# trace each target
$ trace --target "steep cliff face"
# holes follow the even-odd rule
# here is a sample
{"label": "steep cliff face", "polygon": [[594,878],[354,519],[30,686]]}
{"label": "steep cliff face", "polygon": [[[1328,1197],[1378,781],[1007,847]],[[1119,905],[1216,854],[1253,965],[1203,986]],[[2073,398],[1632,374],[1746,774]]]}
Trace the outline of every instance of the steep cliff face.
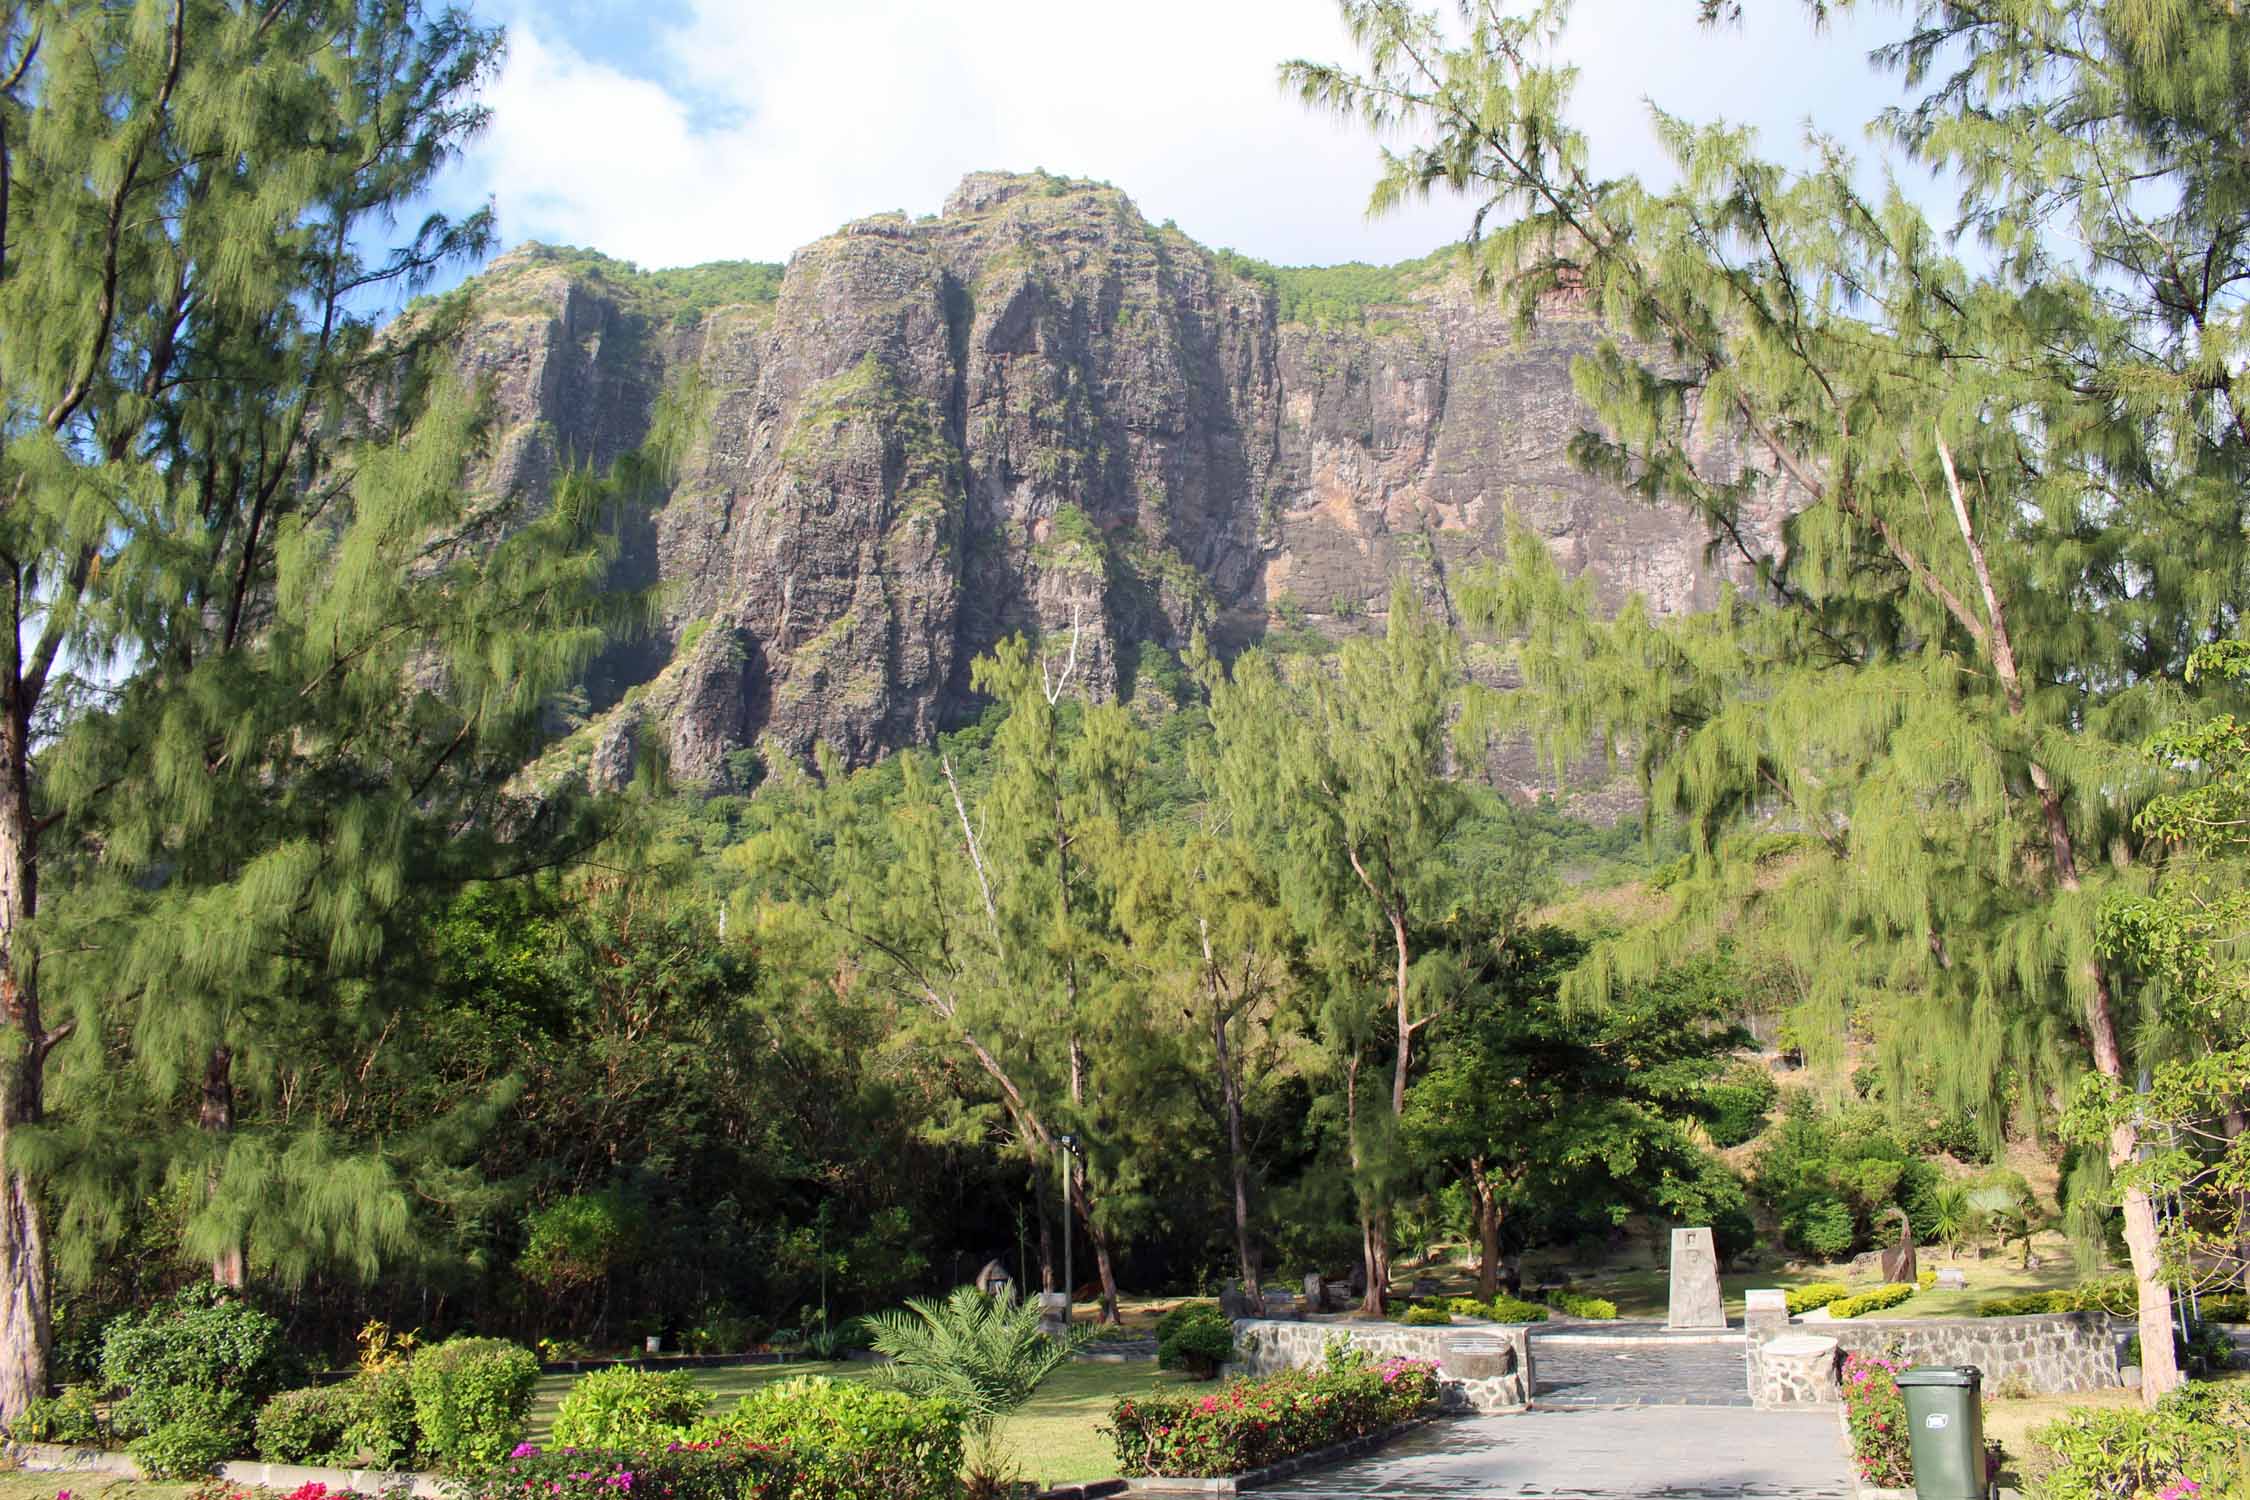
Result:
{"label": "steep cliff face", "polygon": [[1724,575],[1689,517],[1650,508],[1572,470],[1564,450],[1586,416],[1569,389],[1568,361],[1596,341],[1593,325],[1563,308],[1520,342],[1505,310],[1477,302],[1441,263],[1373,275],[1376,294],[1292,308],[1298,284],[1147,223],[1114,188],[1035,175],[973,174],[934,218],[876,217],[802,249],[779,278],[756,266],[646,275],[591,255],[532,247],[501,259],[468,288],[462,364],[493,384],[500,416],[492,482],[545,485],[563,462],[606,463],[633,449],[661,458],[661,478],[628,538],[623,582],[660,585],[663,623],[653,639],[618,648],[588,687],[588,721],[564,752],[606,779],[629,771],[636,739],[657,738],[682,778],[718,786],[743,778],[753,745],[803,757],[823,741],[856,763],[928,736],[974,707],[969,663],[1010,631],[1078,634],[1078,681],[1095,694],[1125,691],[1149,650],[1181,647],[1198,627],[1236,645],[1277,628],[1345,635],[1378,619],[1397,573],[1450,610],[1450,580],[1470,561],[1495,555],[1511,511],[1543,534],[1612,601],[1638,590],[1662,611],[1707,603]]}

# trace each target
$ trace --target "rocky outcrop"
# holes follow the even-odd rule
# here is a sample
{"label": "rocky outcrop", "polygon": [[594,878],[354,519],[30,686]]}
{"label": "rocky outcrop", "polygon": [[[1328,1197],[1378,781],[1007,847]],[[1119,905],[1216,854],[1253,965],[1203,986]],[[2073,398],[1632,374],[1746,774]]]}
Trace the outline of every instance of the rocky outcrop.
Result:
{"label": "rocky outcrop", "polygon": [[499,413],[490,483],[544,486],[563,464],[649,455],[655,474],[627,537],[621,582],[659,588],[661,623],[653,639],[618,648],[595,674],[572,761],[605,780],[626,773],[638,744],[663,743],[682,779],[717,786],[740,780],[756,745],[801,757],[825,742],[855,763],[923,739],[974,709],[969,663],[1009,632],[1078,632],[1079,682],[1098,694],[1129,690],[1145,652],[1180,648],[1199,627],[1230,646],[1285,628],[1299,644],[1372,628],[1399,573],[1447,609],[1459,570],[1496,552],[1511,512],[1538,531],[1611,602],[1637,590],[1664,612],[1709,602],[1726,574],[1691,518],[1634,500],[1572,469],[1565,449],[1587,417],[1569,387],[1568,362],[1597,341],[1592,321],[1564,305],[1522,339],[1505,309],[1476,299],[1443,262],[1370,275],[1377,294],[1293,308],[1295,282],[1147,223],[1116,189],[1040,175],[972,174],[933,218],[873,217],[800,250],[781,277],[748,267],[731,297],[728,268],[647,275],[587,253],[526,247],[453,295],[463,366],[491,382]]}

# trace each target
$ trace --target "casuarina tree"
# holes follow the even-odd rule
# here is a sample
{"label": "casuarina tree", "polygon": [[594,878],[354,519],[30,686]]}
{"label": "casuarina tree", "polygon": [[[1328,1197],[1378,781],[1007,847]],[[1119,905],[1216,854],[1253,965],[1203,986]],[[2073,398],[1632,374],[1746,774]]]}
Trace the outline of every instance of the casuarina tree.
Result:
{"label": "casuarina tree", "polygon": [[364,1262],[404,1214],[374,1168],[346,1173],[312,1134],[236,1152],[225,1143],[242,1061],[374,1022],[385,941],[404,902],[450,876],[504,868],[501,846],[543,821],[508,794],[551,695],[603,637],[603,494],[587,480],[563,483],[549,505],[479,494],[468,478],[483,437],[478,396],[418,353],[430,319],[385,336],[373,324],[400,292],[488,240],[488,216],[396,223],[483,120],[472,93],[497,56],[498,34],[408,0],[128,0],[10,6],[0,29],[0,585],[16,623],[0,654],[0,1124],[8,1163],[0,1205],[0,1415],[44,1391],[51,1308],[48,1187],[89,1234],[118,1211],[87,1199],[103,1156],[132,1157],[93,1117],[42,1128],[55,1049],[118,1046],[160,1085],[180,1083],[204,1126],[190,1239],[225,1280],[245,1273],[244,1224],[301,1222],[286,1252]]}
{"label": "casuarina tree", "polygon": [[[1817,139],[1803,171],[1762,159],[1749,131],[1650,112],[1679,179],[1669,188],[1599,175],[1567,108],[1574,75],[1547,48],[1570,7],[1463,0],[1456,26],[1393,0],[1345,0],[1365,70],[1296,62],[1283,71],[1307,100],[1397,135],[1374,198],[1378,208],[1443,189],[1474,202],[1473,266],[1532,320],[1562,304],[1592,311],[1611,338],[1573,372],[1599,423],[1575,445],[1580,463],[1649,498],[1697,510],[1744,585],[1708,611],[1661,621],[1634,605],[1605,620],[1527,536],[1468,602],[1480,624],[1521,637],[1516,714],[1560,756],[1600,743],[1633,757],[1656,808],[1685,820],[1695,841],[1677,922],[1596,952],[1577,984],[1601,991],[1713,936],[1753,907],[1790,939],[1830,1023],[1848,1006],[1881,1014],[1892,1059],[1941,1058],[1941,1104],[1997,1123],[2010,1077],[2041,1097],[2084,1069],[2129,1087],[2144,992],[2126,983],[2097,930],[2106,893],[2147,880],[2135,813],[2153,780],[2137,744],[2173,707],[2189,652],[2232,630],[2243,594],[2250,430],[2241,289],[2250,273],[2250,169],[2239,126],[2250,100],[2250,18],[2238,6],[2093,0],[1928,0],[1879,62],[1902,72],[1910,102],[1875,123],[1901,159],[1950,171],[1972,256],[1896,184],[1872,191],[1841,144]],[[2148,1398],[2177,1384],[2154,1206],[2130,1176],[2118,1193],[2139,1294]],[[1813,835],[1802,859],[1760,874],[1741,839],[1776,816]],[[2109,1164],[2131,1163],[2143,1143],[2129,1113],[2107,1133]]]}

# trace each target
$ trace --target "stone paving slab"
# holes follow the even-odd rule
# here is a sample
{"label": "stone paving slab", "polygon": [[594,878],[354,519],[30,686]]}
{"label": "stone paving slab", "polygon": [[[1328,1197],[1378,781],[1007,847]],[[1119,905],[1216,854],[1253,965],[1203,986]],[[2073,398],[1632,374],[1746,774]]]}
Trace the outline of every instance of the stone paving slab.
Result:
{"label": "stone paving slab", "polygon": [[1362,1497],[1445,1500],[1853,1500],[1855,1489],[1831,1413],[1645,1407],[1604,1410],[1536,1410],[1517,1416],[1451,1419],[1403,1436],[1379,1454],[1257,1490],[1258,1500],[1357,1500]]}
{"label": "stone paving slab", "polygon": [[1572,1333],[1534,1337],[1531,1344],[1536,1382],[1533,1404],[1544,1407],[1678,1406],[1750,1407],[1743,1338],[1740,1334],[1651,1337],[1620,1333],[1595,1335]]}

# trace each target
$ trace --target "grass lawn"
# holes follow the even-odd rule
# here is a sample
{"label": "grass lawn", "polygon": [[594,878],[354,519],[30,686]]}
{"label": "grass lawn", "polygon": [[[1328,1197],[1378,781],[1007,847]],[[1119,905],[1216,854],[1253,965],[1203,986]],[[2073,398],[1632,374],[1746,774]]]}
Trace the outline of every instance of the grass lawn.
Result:
{"label": "grass lawn", "polygon": [[[1003,1433],[1024,1476],[1048,1485],[1110,1477],[1116,1469],[1108,1439],[1096,1430],[1116,1398],[1182,1382],[1183,1376],[1158,1372],[1151,1361],[1117,1363],[1074,1361],[1049,1378],[1029,1405],[1004,1426]],[[774,1381],[815,1374],[840,1379],[873,1379],[880,1367],[870,1362],[809,1363],[708,1368],[689,1371],[696,1383],[713,1394],[713,1410],[724,1409],[744,1394]],[[537,1387],[531,1419],[532,1441],[545,1441],[561,1396],[579,1376],[544,1376]],[[52,1500],[52,1490],[39,1494],[0,1493],[0,1500]],[[104,1500],[142,1500],[141,1496],[120,1494]],[[175,1500],[175,1496],[151,1496],[145,1500]]]}
{"label": "grass lawn", "polygon": [[0,1500],[54,1500],[59,1492],[67,1490],[75,1500],[185,1500],[193,1486],[186,1482],[164,1482],[131,1480],[91,1473],[36,1473],[0,1471]]}
{"label": "grass lawn", "polygon": [[[1958,1268],[1966,1274],[1968,1286],[1963,1291],[1926,1290],[1894,1308],[1862,1315],[1868,1318],[1901,1318],[1975,1316],[1979,1303],[1991,1298],[2074,1286],[2083,1278],[2066,1257],[2046,1254],[2041,1269],[2025,1272],[2013,1256],[1951,1261],[1929,1254],[1920,1261],[1924,1270]],[[1668,1272],[1652,1268],[1586,1278],[1593,1293],[1616,1302],[1623,1318],[1661,1318],[1666,1315],[1669,1293]],[[1851,1275],[1844,1266],[1827,1266],[1794,1272],[1768,1271],[1722,1275],[1721,1288],[1730,1317],[1739,1318],[1743,1313],[1745,1291],[1755,1288],[1790,1288],[1822,1281],[1841,1281],[1862,1289],[1875,1284],[1874,1278]]]}

